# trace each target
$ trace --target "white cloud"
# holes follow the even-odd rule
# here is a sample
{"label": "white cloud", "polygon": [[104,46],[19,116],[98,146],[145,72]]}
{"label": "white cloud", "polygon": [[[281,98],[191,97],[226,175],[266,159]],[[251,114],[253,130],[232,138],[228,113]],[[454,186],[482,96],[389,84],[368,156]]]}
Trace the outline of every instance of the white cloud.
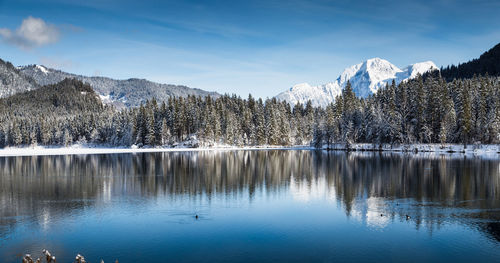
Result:
{"label": "white cloud", "polygon": [[28,18],[24,19],[19,27],[15,31],[5,28],[0,28],[0,36],[7,42],[21,48],[25,49],[29,49],[57,42],[59,39],[60,34],[59,29],[55,26],[47,23],[42,19],[29,16]]}

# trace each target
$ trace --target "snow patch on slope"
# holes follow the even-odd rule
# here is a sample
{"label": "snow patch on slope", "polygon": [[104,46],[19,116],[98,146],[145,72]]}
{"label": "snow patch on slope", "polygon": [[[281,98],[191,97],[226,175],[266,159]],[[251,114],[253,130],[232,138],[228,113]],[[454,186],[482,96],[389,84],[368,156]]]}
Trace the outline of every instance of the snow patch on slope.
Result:
{"label": "snow patch on slope", "polygon": [[105,96],[100,94],[97,95],[100,97],[100,98],[103,104],[111,104],[115,101],[113,100],[112,100],[110,95],[109,94]]}
{"label": "snow patch on slope", "polygon": [[46,74],[50,73],[49,72],[44,66],[40,65],[35,65],[36,69],[37,69],[43,73]]}

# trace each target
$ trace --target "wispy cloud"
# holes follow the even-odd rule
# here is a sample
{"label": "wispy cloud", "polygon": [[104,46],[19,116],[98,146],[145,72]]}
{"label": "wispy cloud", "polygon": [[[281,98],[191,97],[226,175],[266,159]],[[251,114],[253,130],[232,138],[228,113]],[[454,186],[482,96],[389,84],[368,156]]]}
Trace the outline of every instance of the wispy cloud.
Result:
{"label": "wispy cloud", "polygon": [[71,70],[75,68],[76,67],[76,63],[71,60],[67,59],[63,59],[43,56],[39,58],[39,63],[50,68],[58,69],[63,70]]}
{"label": "wispy cloud", "polygon": [[60,37],[60,32],[58,28],[54,25],[49,24],[40,18],[36,18],[29,16],[28,18],[24,19],[19,27],[14,31],[10,29],[6,28],[0,28],[0,35],[4,41],[11,44],[23,49],[31,49],[37,47],[54,43],[58,41]]}

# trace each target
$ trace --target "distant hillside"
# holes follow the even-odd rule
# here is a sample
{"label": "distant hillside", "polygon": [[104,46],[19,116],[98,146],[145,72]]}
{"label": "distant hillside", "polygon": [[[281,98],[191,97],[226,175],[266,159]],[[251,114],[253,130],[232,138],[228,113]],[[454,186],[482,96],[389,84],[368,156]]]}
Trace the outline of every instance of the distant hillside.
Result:
{"label": "distant hillside", "polygon": [[488,51],[484,53],[478,58],[465,63],[460,64],[457,66],[453,65],[445,68],[442,68],[441,73],[442,77],[449,81],[455,79],[464,79],[471,78],[475,75],[483,75],[487,74],[491,76],[500,76],[500,43]]}
{"label": "distant hillside", "polygon": [[[114,136],[117,141],[124,137],[119,133],[115,135],[110,126],[111,119],[121,117],[121,112],[107,106],[103,105],[99,97],[89,85],[74,79],[66,79],[57,84],[44,86],[37,89],[24,92],[0,99],[0,148],[7,145],[68,145],[77,141],[84,142],[91,139],[95,142],[100,142],[101,138]],[[120,129],[128,128],[127,123],[118,122],[113,124]]]}
{"label": "distant hillside", "polygon": [[32,90],[38,88],[39,86],[33,79],[20,73],[20,71],[16,68],[9,62],[6,62],[0,59],[0,98],[7,97],[17,93]]}
{"label": "distant hillside", "polygon": [[89,85],[73,79],[66,79],[54,85],[49,85],[33,90],[16,94],[0,100],[0,114],[12,114],[15,116],[33,117],[39,114],[46,115],[49,113],[59,117],[66,115],[94,112],[98,112],[102,111],[104,106],[98,96]]}
{"label": "distant hillside", "polygon": [[46,85],[58,83],[66,78],[73,78],[89,84],[92,87],[105,103],[111,103],[118,107],[122,106],[131,107],[139,106],[141,104],[152,98],[156,98],[159,101],[167,100],[170,96],[179,97],[187,97],[188,95],[203,96],[209,95],[215,97],[220,96],[215,92],[209,92],[199,89],[195,89],[180,85],[161,84],[142,79],[133,78],[124,80],[118,80],[105,77],[90,77],[68,73],[58,70],[52,69],[39,65],[20,66],[20,71],[23,75],[34,79],[40,85]]}

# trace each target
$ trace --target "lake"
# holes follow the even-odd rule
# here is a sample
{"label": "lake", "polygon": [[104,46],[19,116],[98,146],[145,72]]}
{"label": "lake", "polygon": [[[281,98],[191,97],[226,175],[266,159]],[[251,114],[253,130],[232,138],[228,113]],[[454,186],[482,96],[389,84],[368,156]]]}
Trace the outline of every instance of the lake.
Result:
{"label": "lake", "polygon": [[38,256],[45,247],[57,257],[57,262],[73,262],[76,254],[81,253],[89,262],[113,262],[117,259],[121,262],[384,262],[392,261],[417,262],[425,261],[445,262],[500,262],[500,160],[463,155],[354,153],[299,150],[242,150],[125,154],[13,157],[0,157],[0,262],[21,262],[21,255],[28,253]]}

